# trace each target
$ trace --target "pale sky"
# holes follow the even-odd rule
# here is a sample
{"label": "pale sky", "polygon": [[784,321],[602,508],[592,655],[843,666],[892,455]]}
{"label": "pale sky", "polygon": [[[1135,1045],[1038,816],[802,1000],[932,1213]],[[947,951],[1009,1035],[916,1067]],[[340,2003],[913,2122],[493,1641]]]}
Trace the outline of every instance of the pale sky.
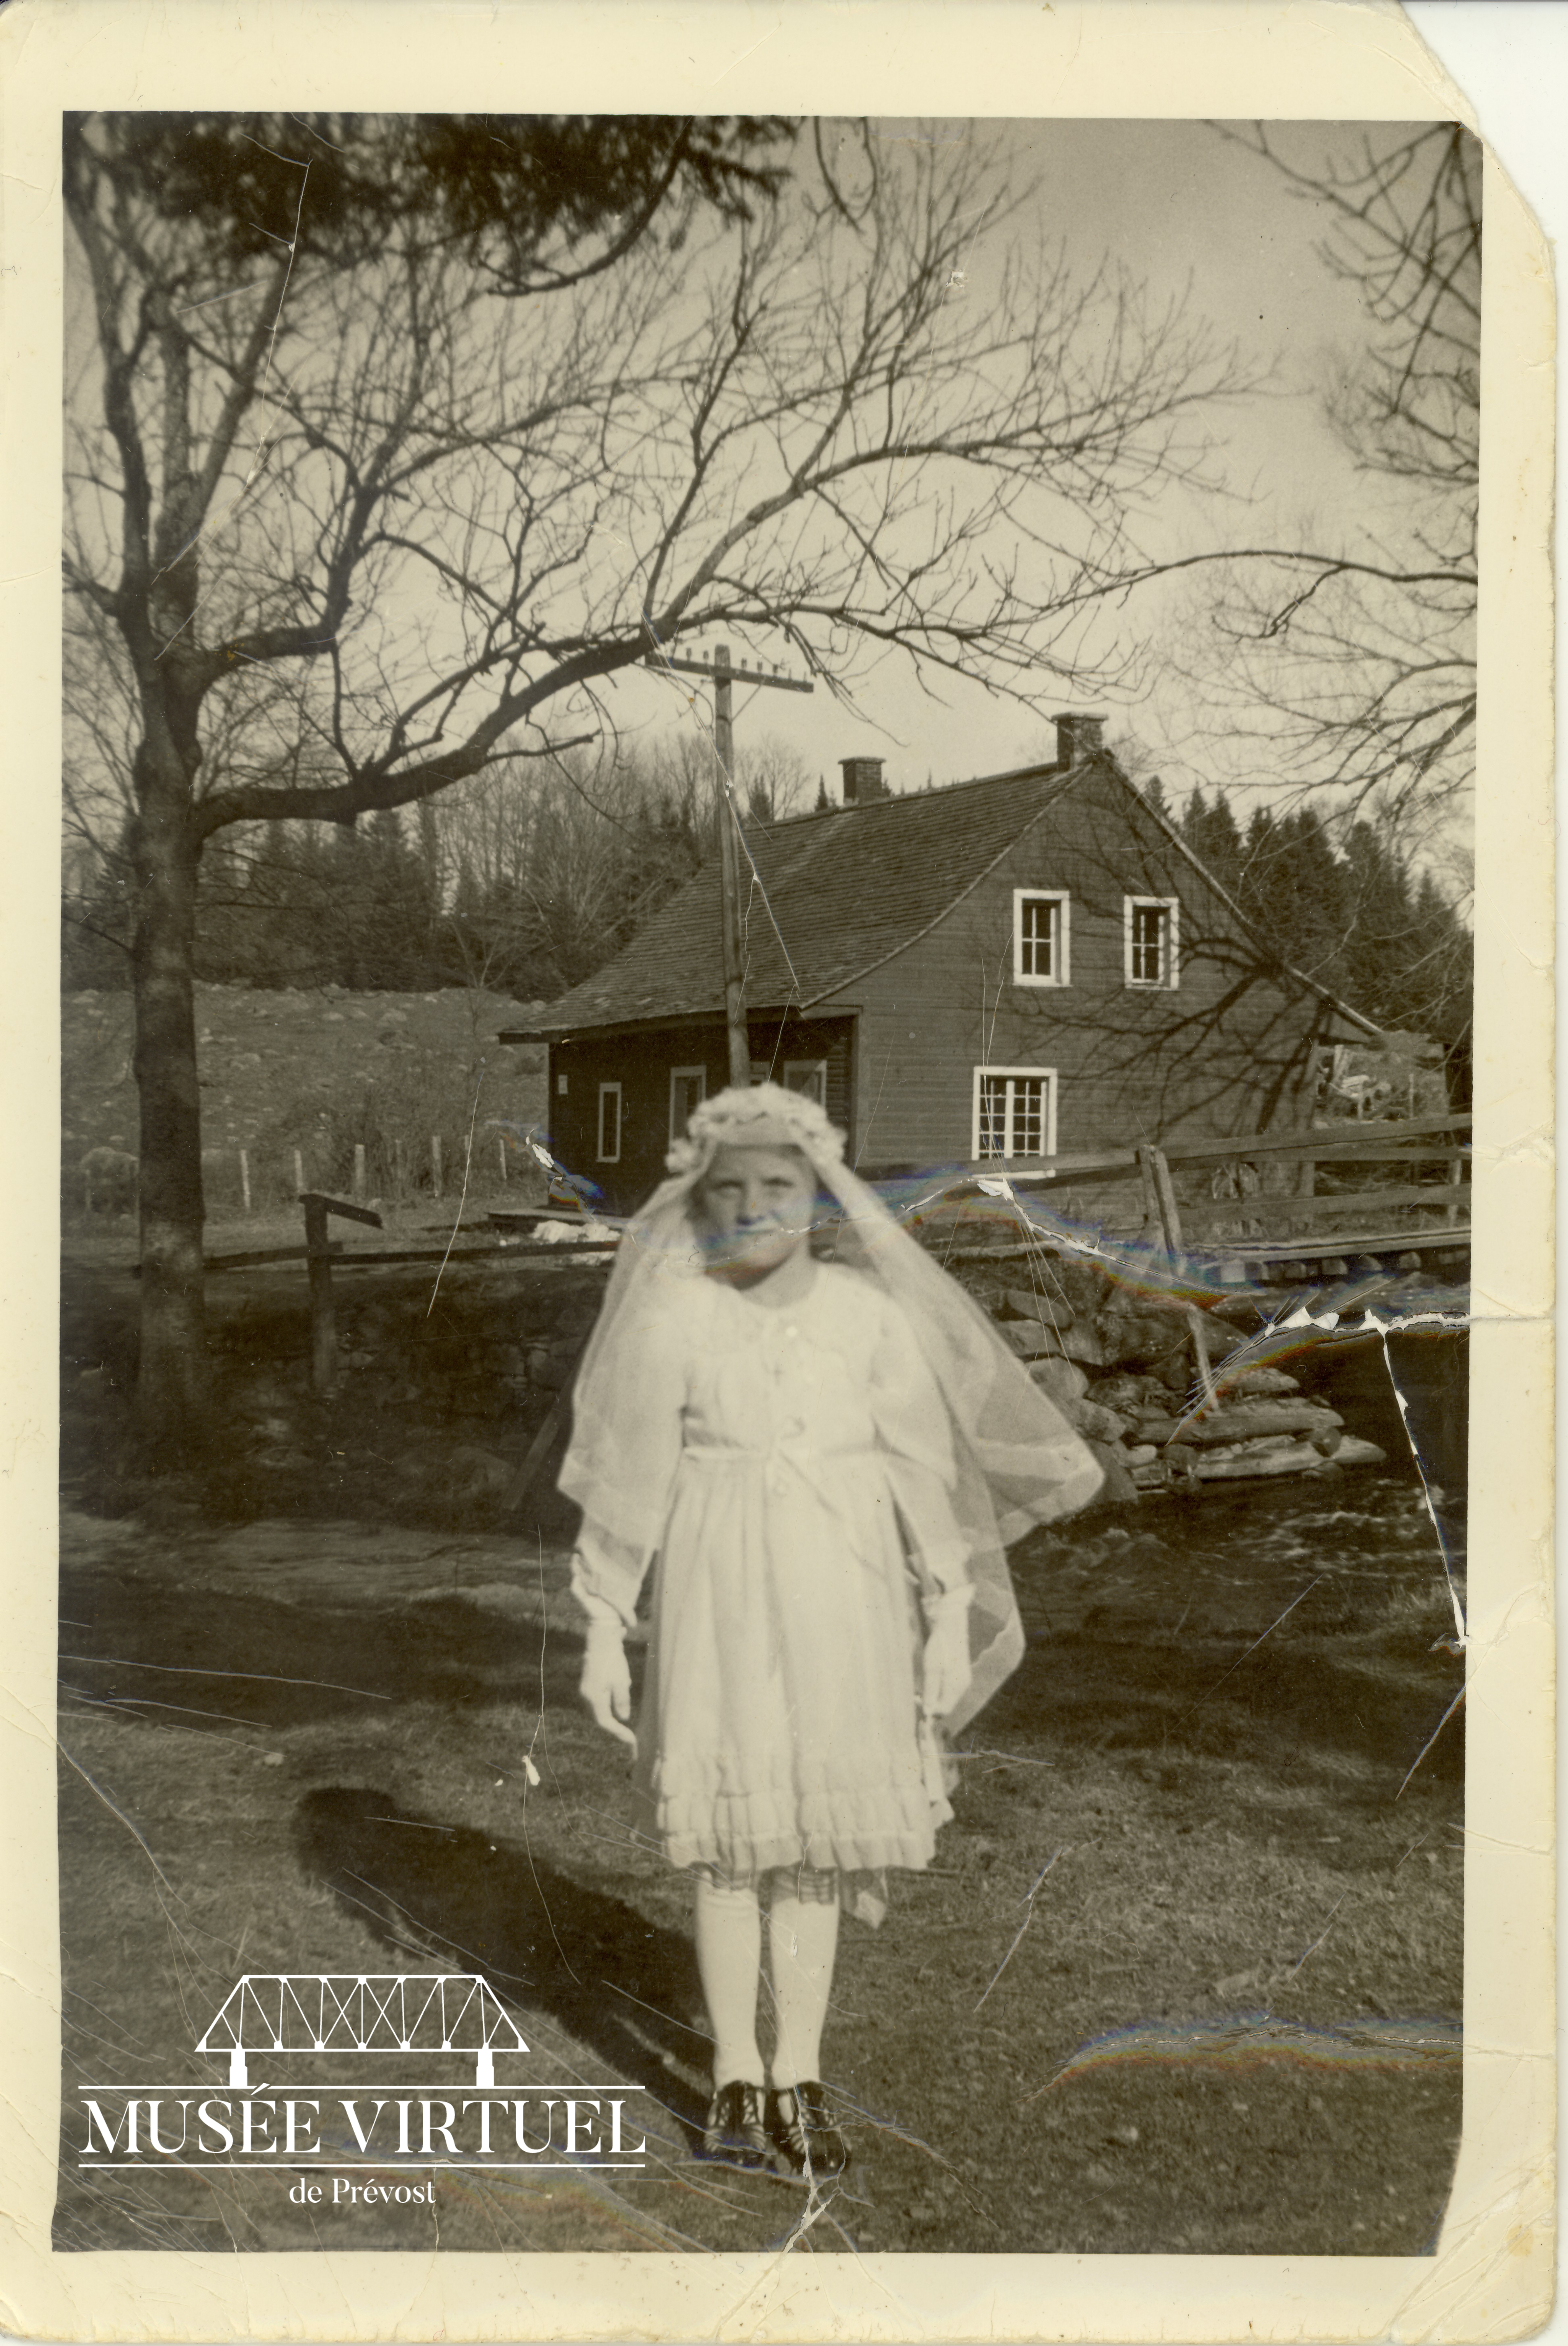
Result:
{"label": "pale sky", "polygon": [[[1272,168],[1199,122],[1075,120],[996,125],[1016,152],[1019,180],[1035,180],[1034,220],[1089,274],[1106,255],[1145,278],[1156,302],[1190,288],[1192,305],[1251,372],[1271,371],[1271,388],[1218,412],[1212,422],[1229,497],[1217,500],[1176,488],[1139,519],[1139,540],[1156,552],[1178,553],[1241,543],[1288,543],[1309,522],[1314,544],[1359,538],[1386,489],[1358,473],[1322,416],[1323,383],[1366,347],[1367,321],[1358,289],[1335,277],[1317,250],[1328,225],[1318,207],[1293,195]],[[1004,769],[1046,752],[1050,732],[1024,711],[954,680],[944,709],[913,688],[901,663],[892,658],[859,695],[865,714],[859,723],[827,695],[737,694],[737,750],[769,733],[792,745],[836,793],[838,760],[855,754],[882,755],[894,790]],[[1174,648],[1178,608],[1191,602],[1191,576],[1177,593],[1154,587],[1106,621],[1108,644],[1147,648],[1145,698],[1134,705],[1081,694],[1067,703],[1105,711],[1113,738],[1133,737],[1150,751],[1178,794],[1209,775],[1191,739],[1195,709],[1165,656]],[[1393,126],[1306,124],[1285,130],[1291,157],[1307,167],[1357,155],[1369,129],[1380,143]],[[669,725],[672,687],[636,674],[616,688],[616,716],[628,730]],[[1001,256],[976,254],[975,299]],[[781,653],[759,636],[749,648],[768,658]],[[878,130],[895,139],[910,127],[885,121]]]}
{"label": "pale sky", "polygon": [[[1191,320],[1237,349],[1239,372],[1268,383],[1216,408],[1204,423],[1215,442],[1211,466],[1226,494],[1168,485],[1132,517],[1133,538],[1148,556],[1183,556],[1228,546],[1305,543],[1331,551],[1360,551],[1395,489],[1357,470],[1325,420],[1321,393],[1333,376],[1353,372],[1369,337],[1359,288],[1335,276],[1318,250],[1329,224],[1320,208],[1299,199],[1270,166],[1201,122],[1069,119],[983,124],[975,135],[1003,146],[1014,188],[1034,192],[1014,224],[974,250],[959,315],[974,314],[977,341],[1010,244],[1063,243],[1074,272],[1086,280],[1105,262],[1127,269],[1156,313],[1186,294]],[[840,758],[880,754],[894,790],[1005,769],[1051,754],[1054,739],[1044,719],[957,678],[929,679],[937,697],[917,686],[907,661],[894,653],[856,685],[857,716],[820,686],[813,696],[737,691],[736,746],[741,753],[770,736],[794,750],[836,796]],[[1141,657],[1140,696],[1112,698],[1090,688],[1050,695],[1047,709],[1071,705],[1105,713],[1112,740],[1140,749],[1179,799],[1197,781],[1236,780],[1201,738],[1207,715],[1181,672],[1206,573],[1197,570],[1169,586],[1152,586],[1098,620],[1101,650]],[[697,686],[632,670],[607,689],[606,707],[622,736],[636,741],[699,720],[687,696]],[[1369,134],[1380,149],[1402,129],[1400,125],[1293,124],[1274,129],[1291,158],[1313,172],[1355,160]],[[969,127],[888,121],[873,126],[890,146],[913,137],[958,143],[972,136]],[[731,655],[799,663],[783,641],[730,632]],[[78,364],[88,322],[79,283],[68,312],[68,370]],[[809,142],[802,137],[794,165],[809,171]]]}

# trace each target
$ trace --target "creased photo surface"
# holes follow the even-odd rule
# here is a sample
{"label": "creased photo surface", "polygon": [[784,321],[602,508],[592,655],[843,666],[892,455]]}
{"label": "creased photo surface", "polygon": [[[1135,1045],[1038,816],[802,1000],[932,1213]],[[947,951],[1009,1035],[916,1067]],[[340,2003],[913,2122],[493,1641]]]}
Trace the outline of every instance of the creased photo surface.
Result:
{"label": "creased photo surface", "polygon": [[15,2292],[32,2334],[141,2334],[137,2272],[171,2292],[162,2334],[651,2335],[1109,2336],[1263,2334],[1309,2284],[1311,2334],[1522,2335],[1544,2312],[1549,2101],[1546,1843],[1544,1008],[1530,923],[1544,914],[1544,538],[1550,444],[1503,489],[1497,444],[1528,445],[1532,251],[1517,203],[1431,59],[1372,68],[1349,32],[1339,103],[1221,75],[1213,113],[1095,102],[1133,29],[1101,10],[1074,107],[911,68],[876,110],[859,76],[738,75],[729,114],[555,62],[551,113],[475,110],[524,89],[471,28],[442,70],[190,79],[159,64],[128,103],[60,64],[27,120],[56,187],[54,523],[64,584],[47,619],[58,816],[58,1528],[28,1567],[54,1754],[18,1807],[59,1969],[26,2033],[41,2108]]}

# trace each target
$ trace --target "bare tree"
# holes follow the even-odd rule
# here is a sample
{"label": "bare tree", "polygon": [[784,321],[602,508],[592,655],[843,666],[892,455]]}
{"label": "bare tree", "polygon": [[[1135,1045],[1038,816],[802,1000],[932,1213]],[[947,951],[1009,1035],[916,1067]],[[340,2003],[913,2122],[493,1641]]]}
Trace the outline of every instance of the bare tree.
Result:
{"label": "bare tree", "polygon": [[[297,187],[291,220],[239,239],[249,271],[235,282],[235,239],[190,228],[153,182],[137,133],[103,117],[69,126],[64,181],[84,323],[67,576],[73,594],[114,624],[135,682],[136,1066],[142,1107],[142,1403],[165,1435],[200,1411],[201,1162],[190,978],[197,865],[204,842],[229,825],[298,821],[343,823],[611,731],[607,688],[619,671],[703,627],[776,629],[834,693],[894,651],[929,691],[963,675],[1032,707],[1096,677],[1087,603],[1124,576],[1126,517],[1164,482],[1200,473],[1199,409],[1239,384],[1231,357],[1108,271],[1083,284],[1046,253],[1010,251],[991,302],[956,299],[979,243],[1018,237],[1018,201],[981,145],[881,156],[864,140],[856,171],[804,182],[747,219],[686,205],[678,274],[667,240],[604,244],[591,269],[553,264],[532,300],[473,243],[402,209],[354,243],[312,220],[316,147],[279,123],[267,149]],[[268,682],[288,673],[298,755],[279,770]],[[264,740],[246,772],[209,768],[214,725]]]}
{"label": "bare tree", "polygon": [[805,759],[793,744],[776,735],[768,735],[741,750],[737,757],[738,777],[748,811],[760,822],[774,822],[804,810],[812,797],[812,780]]}
{"label": "bare tree", "polygon": [[1337,165],[1304,160],[1306,133],[1220,126],[1325,216],[1324,261],[1360,294],[1374,338],[1359,363],[1335,367],[1323,395],[1327,413],[1368,481],[1365,509],[1336,542],[1240,549],[1225,560],[1224,584],[1201,612],[1210,650],[1192,662],[1207,707],[1251,773],[1327,794],[1328,807],[1379,822],[1403,852],[1429,858],[1463,816],[1473,780],[1481,267],[1481,153],[1477,138],[1459,124],[1436,124],[1404,134],[1367,133],[1357,158]]}

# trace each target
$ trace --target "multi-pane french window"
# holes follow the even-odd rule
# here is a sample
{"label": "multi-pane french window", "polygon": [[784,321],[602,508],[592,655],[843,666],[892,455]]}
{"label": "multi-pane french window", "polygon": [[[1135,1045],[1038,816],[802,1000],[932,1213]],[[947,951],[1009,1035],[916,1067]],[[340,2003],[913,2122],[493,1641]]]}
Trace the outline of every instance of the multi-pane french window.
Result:
{"label": "multi-pane french window", "polygon": [[1012,1158],[1053,1155],[1055,1148],[1055,1074],[1049,1069],[983,1067],[974,1070],[973,1153],[976,1158]]}

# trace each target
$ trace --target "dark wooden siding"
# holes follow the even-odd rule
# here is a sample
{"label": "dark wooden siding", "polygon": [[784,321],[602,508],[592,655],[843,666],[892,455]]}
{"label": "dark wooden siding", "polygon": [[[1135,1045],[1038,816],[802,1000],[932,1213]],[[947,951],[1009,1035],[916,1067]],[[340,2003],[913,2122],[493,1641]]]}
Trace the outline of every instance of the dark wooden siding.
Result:
{"label": "dark wooden siding", "polygon": [[[623,1213],[641,1203],[663,1177],[669,1139],[670,1077],[675,1067],[704,1067],[709,1096],[728,1082],[728,1039],[723,1025],[695,1025],[608,1035],[588,1035],[551,1048],[548,1117],[553,1153],[567,1169],[597,1184],[607,1210]],[[855,1020],[850,1015],[809,1020],[756,1014],[748,1023],[753,1062],[769,1066],[781,1083],[789,1060],[827,1061],[827,1112],[834,1122],[852,1134]],[[599,1086],[611,1081],[622,1086],[621,1151],[618,1164],[600,1164],[597,1154]]]}
{"label": "dark wooden siding", "polygon": [[[1052,1068],[1057,1073],[1056,1148],[1064,1153],[1178,1137],[1230,1137],[1305,1118],[1315,1043],[1358,1035],[1320,997],[1270,971],[1264,949],[1135,800],[1112,778],[1090,776],[964,900],[914,944],[855,984],[860,1012],[857,1127],[863,1167],[873,1169],[954,1163],[971,1155],[973,1074],[977,1066]],[[1059,989],[1019,986],[1013,976],[1013,891],[1065,891],[1069,899],[1069,983]],[[1176,897],[1178,904],[1178,984],[1174,990],[1129,988],[1125,980],[1124,897]]]}

